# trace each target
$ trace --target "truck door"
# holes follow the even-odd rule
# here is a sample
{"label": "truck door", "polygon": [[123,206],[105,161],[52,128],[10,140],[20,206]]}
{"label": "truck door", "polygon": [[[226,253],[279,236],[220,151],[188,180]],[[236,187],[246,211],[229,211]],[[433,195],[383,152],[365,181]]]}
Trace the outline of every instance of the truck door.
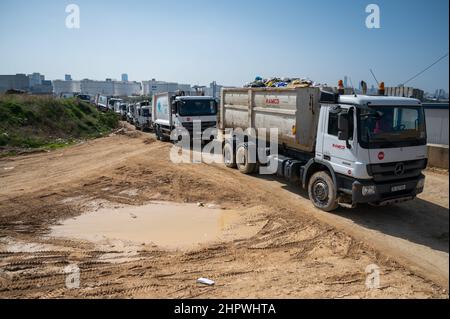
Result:
{"label": "truck door", "polygon": [[348,146],[346,141],[340,140],[338,138],[338,112],[333,111],[331,107],[329,107],[325,126],[324,128],[323,151],[323,160],[328,161],[332,166],[335,172],[352,177],[357,157],[357,149],[354,142],[355,130],[355,111],[353,107],[349,108],[348,112],[349,126],[349,137]]}

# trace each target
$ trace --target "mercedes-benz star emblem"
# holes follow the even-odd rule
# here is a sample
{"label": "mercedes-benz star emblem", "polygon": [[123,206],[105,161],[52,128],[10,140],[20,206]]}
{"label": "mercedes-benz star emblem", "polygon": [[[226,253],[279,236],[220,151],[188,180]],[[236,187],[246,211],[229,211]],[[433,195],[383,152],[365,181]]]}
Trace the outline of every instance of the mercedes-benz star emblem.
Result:
{"label": "mercedes-benz star emblem", "polygon": [[405,168],[403,163],[397,163],[395,167],[394,172],[396,176],[400,176],[404,174]]}

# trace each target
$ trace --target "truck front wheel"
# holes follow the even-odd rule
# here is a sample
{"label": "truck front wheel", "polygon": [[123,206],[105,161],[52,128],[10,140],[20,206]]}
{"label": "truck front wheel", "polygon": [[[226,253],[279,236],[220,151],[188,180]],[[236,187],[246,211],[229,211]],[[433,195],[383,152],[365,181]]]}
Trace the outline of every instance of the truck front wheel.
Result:
{"label": "truck front wheel", "polygon": [[323,171],[321,171],[313,174],[309,181],[308,187],[308,191],[309,197],[315,207],[327,212],[335,210],[339,206],[337,201],[336,188],[330,175]]}

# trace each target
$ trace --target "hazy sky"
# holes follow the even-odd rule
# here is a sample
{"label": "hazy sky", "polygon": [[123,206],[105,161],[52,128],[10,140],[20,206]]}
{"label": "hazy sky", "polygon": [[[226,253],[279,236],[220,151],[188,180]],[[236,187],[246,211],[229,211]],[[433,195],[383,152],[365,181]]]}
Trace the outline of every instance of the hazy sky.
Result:
{"label": "hazy sky", "polygon": [[[147,80],[152,78],[196,84],[207,84],[213,80],[226,85],[241,85],[257,76],[302,76],[324,83],[334,84],[345,75],[351,76],[355,87],[361,79],[374,83],[369,71],[372,67],[379,80],[384,80],[387,85],[398,85],[448,52],[449,0],[367,0],[290,1],[240,0],[160,0],[0,0],[0,74],[41,72],[51,79],[62,79],[67,72],[75,79],[90,78],[94,79],[119,78],[121,73],[128,73],[130,80]],[[437,88],[449,89],[449,61],[448,57],[410,84],[431,91]],[[381,10],[381,29],[366,29],[365,22],[367,15],[364,8],[371,3],[377,3]],[[65,25],[67,4],[79,4],[81,29],[68,29]]]}

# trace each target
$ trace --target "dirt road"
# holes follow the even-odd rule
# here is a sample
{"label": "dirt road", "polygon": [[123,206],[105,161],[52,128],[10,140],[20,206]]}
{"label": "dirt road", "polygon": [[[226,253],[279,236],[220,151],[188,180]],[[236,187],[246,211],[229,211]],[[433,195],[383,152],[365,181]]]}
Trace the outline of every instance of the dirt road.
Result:
{"label": "dirt road", "polygon": [[[155,141],[151,135],[132,131],[124,134],[95,140],[61,150],[0,160],[0,297],[54,298],[75,297],[100,298],[110,297],[197,298],[237,297],[248,298],[274,297],[285,298],[448,298],[448,175],[427,172],[426,192],[416,201],[381,209],[363,206],[353,210],[342,209],[332,214],[320,212],[312,207],[304,192],[275,178],[243,175],[220,165],[194,164],[174,164],[169,159],[170,144]],[[167,249],[155,244],[128,242],[102,244],[79,238],[60,238],[52,235],[52,228],[73,218],[101,208],[142,205],[154,201],[213,204],[225,211],[239,212],[241,222],[256,231],[243,238],[232,237],[205,243],[189,249]],[[75,263],[80,270],[80,285],[78,289],[67,289],[64,268]],[[366,269],[370,264],[380,268],[380,286],[376,289],[368,289]],[[198,285],[195,280],[200,277],[207,277],[217,281],[213,287]]]}

